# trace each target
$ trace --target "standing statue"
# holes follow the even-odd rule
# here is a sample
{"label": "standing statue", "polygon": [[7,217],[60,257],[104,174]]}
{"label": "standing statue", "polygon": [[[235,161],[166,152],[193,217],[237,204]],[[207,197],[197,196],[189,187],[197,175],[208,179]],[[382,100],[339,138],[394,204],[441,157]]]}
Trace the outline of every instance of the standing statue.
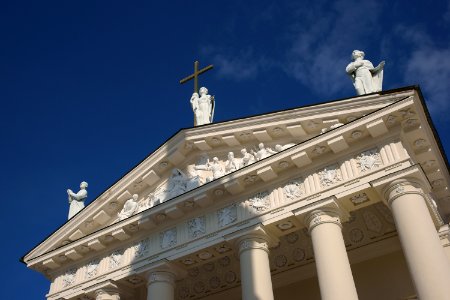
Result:
{"label": "standing statue", "polygon": [[376,67],[368,60],[364,60],[365,53],[363,51],[355,50],[352,53],[352,62],[346,67],[346,71],[351,77],[358,96],[361,95],[382,91],[383,71],[385,61],[380,62],[380,64]]}
{"label": "standing statue", "polygon": [[242,158],[241,159],[241,167],[244,167],[249,165],[255,162],[255,156],[247,152],[246,148],[242,148],[244,149],[241,149]]}
{"label": "standing statue", "polygon": [[190,101],[194,114],[194,126],[197,126],[212,123],[214,114],[215,102],[214,96],[208,95],[208,89],[205,87],[201,87],[198,95],[195,91],[193,94]]}
{"label": "standing statue", "polygon": [[263,143],[259,143],[258,148],[259,148],[257,152],[256,152],[252,150],[253,154],[256,158],[257,161],[261,160],[270,156],[273,154],[278,153],[270,148],[266,148]]}
{"label": "standing statue", "polygon": [[87,197],[88,194],[86,188],[88,187],[88,183],[84,181],[80,183],[80,190],[76,193],[75,193],[70,189],[67,190],[69,204],[70,204],[68,219],[70,219],[85,207],[84,205],[84,201]]}
{"label": "standing statue", "polygon": [[138,194],[133,194],[132,198],[126,201],[123,207],[123,208],[118,214],[119,221],[123,220],[130,217],[131,216],[137,211],[138,205],[137,201],[138,199]]}
{"label": "standing statue", "polygon": [[233,152],[229,152],[228,155],[228,159],[225,163],[225,172],[228,174],[237,170],[240,168],[240,164],[239,160],[234,157],[234,153]]}

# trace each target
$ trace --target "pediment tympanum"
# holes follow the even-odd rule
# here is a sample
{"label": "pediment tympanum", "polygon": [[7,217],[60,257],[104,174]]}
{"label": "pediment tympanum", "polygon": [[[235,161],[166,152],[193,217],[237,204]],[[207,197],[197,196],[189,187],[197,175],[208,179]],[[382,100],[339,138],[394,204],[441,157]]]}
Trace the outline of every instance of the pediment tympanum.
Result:
{"label": "pediment tympanum", "polygon": [[[429,207],[437,225],[441,220],[433,201],[437,202],[444,215],[450,212],[443,201],[449,197],[447,188],[449,181],[444,159],[435,140],[430,139],[433,133],[416,89],[405,89],[291,110],[183,130],[174,136],[82,211],[26,256],[24,260],[29,266],[58,279],[54,292],[68,288],[75,264],[93,272],[95,262],[108,261],[107,269],[112,271],[123,266],[121,258],[133,256],[136,263],[133,268],[140,268],[139,259],[158,260],[170,257],[182,266],[199,263],[188,255],[201,244],[203,248],[211,247],[216,257],[232,245],[226,241],[232,240],[233,232],[262,224],[276,236],[283,236],[303,227],[300,216],[302,211],[317,202],[332,200],[348,213],[379,202],[380,197],[371,182],[389,173],[406,172],[428,178],[436,199],[429,199]],[[132,194],[138,194],[138,207],[129,217],[119,220],[118,214]],[[254,157],[246,156],[242,149]],[[372,230],[378,230],[375,222]]]}

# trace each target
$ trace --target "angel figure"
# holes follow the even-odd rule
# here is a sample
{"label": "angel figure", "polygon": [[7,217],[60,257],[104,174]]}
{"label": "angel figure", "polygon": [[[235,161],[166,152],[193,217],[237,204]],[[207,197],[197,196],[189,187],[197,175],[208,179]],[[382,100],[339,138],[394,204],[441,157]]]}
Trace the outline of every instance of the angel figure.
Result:
{"label": "angel figure", "polygon": [[208,90],[206,87],[202,87],[199,89],[199,93],[193,93],[190,101],[194,114],[194,126],[197,126],[212,123],[214,114],[215,102],[214,96],[208,95]]}

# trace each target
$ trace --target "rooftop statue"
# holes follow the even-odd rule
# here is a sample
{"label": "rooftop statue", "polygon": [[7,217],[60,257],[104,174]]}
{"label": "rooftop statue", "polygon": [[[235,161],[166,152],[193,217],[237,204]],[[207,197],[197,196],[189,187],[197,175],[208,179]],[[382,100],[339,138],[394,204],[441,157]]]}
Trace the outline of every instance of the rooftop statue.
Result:
{"label": "rooftop statue", "polygon": [[380,64],[376,67],[368,60],[364,60],[365,53],[363,51],[355,50],[352,53],[352,61],[346,68],[346,72],[351,76],[357,95],[361,95],[382,91],[383,71],[385,61],[380,62]]}
{"label": "rooftop statue", "polygon": [[200,87],[199,94],[195,92],[193,94],[190,101],[194,114],[194,124],[195,126],[207,124],[212,123],[214,114],[214,107],[215,105],[214,96],[208,95],[208,89],[205,87]]}
{"label": "rooftop statue", "polygon": [[88,194],[86,188],[88,187],[88,183],[84,181],[80,183],[80,190],[76,193],[75,193],[70,189],[67,190],[68,195],[68,199],[70,206],[69,210],[68,219],[70,219],[85,207],[84,205],[84,201],[87,197]]}

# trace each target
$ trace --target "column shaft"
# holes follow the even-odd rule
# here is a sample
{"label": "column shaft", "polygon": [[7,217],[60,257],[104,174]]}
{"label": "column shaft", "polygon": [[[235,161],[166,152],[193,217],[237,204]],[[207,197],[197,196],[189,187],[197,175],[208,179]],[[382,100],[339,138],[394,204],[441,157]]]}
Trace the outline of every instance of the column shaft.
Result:
{"label": "column shaft", "polygon": [[174,298],[175,275],[169,272],[163,271],[156,271],[150,273],[148,277],[147,300],[173,300]]}
{"label": "column shaft", "polygon": [[450,264],[443,248],[431,217],[428,210],[422,190],[416,184],[404,181],[393,185],[387,191],[387,198],[393,214],[399,236],[412,278],[416,288],[419,298],[425,300],[431,300],[450,299]]}
{"label": "column shaft", "polygon": [[358,299],[357,293],[352,274],[342,234],[340,221],[337,213],[321,211],[313,211],[308,218],[314,253],[321,295],[321,300],[354,300]]}
{"label": "column shaft", "polygon": [[242,298],[244,300],[274,300],[269,262],[268,251],[268,244],[266,240],[260,237],[248,237],[240,240],[239,246],[240,266],[241,276]]}

